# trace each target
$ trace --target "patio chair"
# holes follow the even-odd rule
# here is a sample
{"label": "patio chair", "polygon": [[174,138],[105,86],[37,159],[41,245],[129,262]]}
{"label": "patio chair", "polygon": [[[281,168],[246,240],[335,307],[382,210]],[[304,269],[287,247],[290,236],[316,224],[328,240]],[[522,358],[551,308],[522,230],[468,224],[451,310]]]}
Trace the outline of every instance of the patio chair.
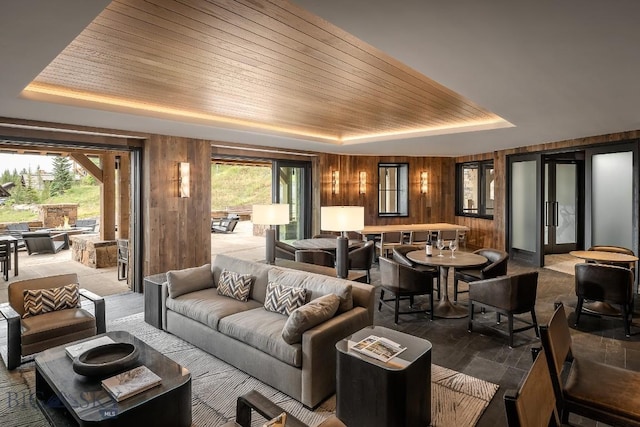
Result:
{"label": "patio chair", "polygon": [[11,258],[11,252],[10,243],[6,241],[0,241],[0,272],[2,272],[5,281],[9,281],[9,276],[8,272],[10,268]]}
{"label": "patio chair", "polygon": [[95,219],[78,219],[77,221],[76,219],[75,227],[78,228],[87,228],[91,230],[91,232],[94,232],[97,224],[97,220]]}
{"label": "patio chair", "polygon": [[63,232],[58,234],[52,234],[48,231],[38,231],[36,232],[26,232],[22,233],[23,238],[29,255],[36,253],[41,254],[49,253],[54,254],[64,249],[69,249],[69,241],[68,234]]}
{"label": "patio chair", "polygon": [[234,218],[224,218],[219,220],[212,220],[211,228],[212,232],[219,233],[232,233],[240,219]]}
{"label": "patio chair", "polygon": [[13,223],[6,225],[6,230],[8,234],[18,239],[18,248],[25,248],[24,239],[23,241],[22,234],[24,232],[29,232],[30,230],[28,223]]}

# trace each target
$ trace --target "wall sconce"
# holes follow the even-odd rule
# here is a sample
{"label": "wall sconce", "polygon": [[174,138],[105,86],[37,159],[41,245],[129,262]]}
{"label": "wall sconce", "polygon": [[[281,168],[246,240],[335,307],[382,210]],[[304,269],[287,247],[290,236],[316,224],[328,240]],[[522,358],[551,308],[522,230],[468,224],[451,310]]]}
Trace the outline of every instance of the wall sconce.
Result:
{"label": "wall sconce", "polygon": [[339,194],[339,188],[340,184],[339,175],[339,171],[335,170],[331,173],[332,182],[331,180],[332,192],[332,194]]}
{"label": "wall sconce", "polygon": [[186,198],[190,197],[190,164],[187,162],[180,162],[178,166],[179,168],[178,172],[179,180],[179,197]]}
{"label": "wall sconce", "polygon": [[366,193],[367,175],[366,171],[362,171],[360,172],[359,173],[359,194],[364,194]]}
{"label": "wall sconce", "polygon": [[420,191],[422,194],[426,194],[428,190],[428,172],[424,171],[423,170],[420,174]]}

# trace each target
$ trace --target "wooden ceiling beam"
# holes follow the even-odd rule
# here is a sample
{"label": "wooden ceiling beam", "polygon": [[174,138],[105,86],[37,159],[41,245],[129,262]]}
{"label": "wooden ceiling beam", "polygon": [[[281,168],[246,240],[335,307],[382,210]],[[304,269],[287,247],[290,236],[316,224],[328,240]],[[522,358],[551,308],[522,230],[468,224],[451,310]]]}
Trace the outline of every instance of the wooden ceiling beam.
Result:
{"label": "wooden ceiling beam", "polygon": [[90,174],[99,182],[102,183],[103,181],[103,170],[94,163],[85,155],[80,153],[75,152],[68,155],[78,163]]}

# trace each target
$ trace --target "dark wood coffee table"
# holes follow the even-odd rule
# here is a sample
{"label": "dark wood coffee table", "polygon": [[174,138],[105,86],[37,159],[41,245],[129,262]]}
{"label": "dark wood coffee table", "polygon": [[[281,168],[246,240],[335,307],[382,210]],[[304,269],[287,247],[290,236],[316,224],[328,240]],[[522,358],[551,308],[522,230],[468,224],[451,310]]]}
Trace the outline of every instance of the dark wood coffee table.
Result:
{"label": "dark wood coffee table", "polygon": [[190,426],[192,421],[191,384],[191,376],[188,370],[162,354],[127,332],[121,331],[113,331],[105,334],[115,341],[132,343],[138,348],[140,365],[145,365],[163,379],[160,385],[139,394],[117,402],[101,387],[101,379],[93,379],[76,374],[72,368],[72,360],[64,351],[67,344],[44,351],[35,357],[36,369],[36,394],[38,404],[51,424],[55,426],[65,425],[94,426],[138,425],[169,426]]}

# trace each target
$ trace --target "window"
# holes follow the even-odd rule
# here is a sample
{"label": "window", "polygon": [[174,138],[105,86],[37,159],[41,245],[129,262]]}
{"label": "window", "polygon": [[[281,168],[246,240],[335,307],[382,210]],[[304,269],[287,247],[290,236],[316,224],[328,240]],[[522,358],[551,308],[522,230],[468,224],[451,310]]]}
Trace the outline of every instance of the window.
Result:
{"label": "window", "polygon": [[471,216],[493,219],[494,199],[495,199],[494,188],[495,176],[494,172],[493,161],[485,161],[481,162],[473,162],[457,164],[456,169],[456,214],[462,216]]}
{"label": "window", "polygon": [[408,216],[408,164],[404,163],[379,163],[378,168],[379,210],[379,216]]}

